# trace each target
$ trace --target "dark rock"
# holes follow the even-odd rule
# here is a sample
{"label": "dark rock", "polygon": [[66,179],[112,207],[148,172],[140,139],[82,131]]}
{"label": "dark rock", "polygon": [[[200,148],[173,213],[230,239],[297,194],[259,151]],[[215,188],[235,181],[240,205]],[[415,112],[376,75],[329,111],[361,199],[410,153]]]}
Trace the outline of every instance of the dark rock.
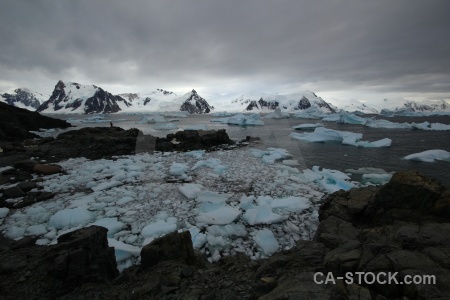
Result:
{"label": "dark rock", "polygon": [[33,168],[33,172],[37,173],[35,174],[46,175],[51,175],[60,173],[64,173],[64,172],[63,168],[59,165],[55,164],[35,164]]}
{"label": "dark rock", "polygon": [[146,269],[164,260],[179,260],[189,264],[192,264],[196,262],[196,258],[193,249],[191,236],[188,230],[181,233],[174,232],[154,240],[149,244],[143,247],[141,251],[141,268]]}
{"label": "dark rock", "polygon": [[37,186],[36,182],[29,181],[25,181],[18,184],[17,187],[21,189],[21,190],[25,192],[29,192],[31,190],[35,188],[37,188]]}
{"label": "dark rock", "polygon": [[14,168],[18,169],[19,170],[30,172],[32,172],[34,167],[38,162],[30,160],[26,160],[24,161],[20,161],[14,164]]}
{"label": "dark rock", "polygon": [[8,188],[3,190],[3,198],[7,199],[11,199],[23,197],[27,194],[20,188],[21,187],[16,186],[14,187]]}
{"label": "dark rock", "polygon": [[12,168],[1,172],[0,177],[0,184],[10,183],[14,183],[28,180],[33,179],[33,177],[30,173]]}
{"label": "dark rock", "polygon": [[114,248],[108,246],[107,235],[107,229],[97,226],[91,226],[61,235],[58,239],[58,244],[51,248],[47,255],[47,260],[52,266],[49,275],[59,280],[56,289],[57,294],[61,295],[71,290],[77,286],[85,282],[110,282],[117,277],[119,273],[116,267]]}
{"label": "dark rock", "polygon": [[2,102],[0,102],[0,141],[9,141],[39,138],[38,136],[29,132],[30,131],[36,131],[42,128],[66,128],[72,126],[65,121],[40,115],[39,113],[30,111],[12,106]]}

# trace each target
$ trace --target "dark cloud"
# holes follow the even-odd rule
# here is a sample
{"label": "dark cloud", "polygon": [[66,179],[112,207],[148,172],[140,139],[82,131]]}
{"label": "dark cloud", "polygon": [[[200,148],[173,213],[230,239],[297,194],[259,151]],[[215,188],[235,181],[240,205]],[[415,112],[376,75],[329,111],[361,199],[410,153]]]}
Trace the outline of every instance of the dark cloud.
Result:
{"label": "dark cloud", "polygon": [[298,90],[306,85],[319,90],[341,90],[364,87],[372,91],[450,93],[450,2],[445,0],[419,1],[258,1],[91,1],[24,0],[20,1],[3,1],[0,5],[0,82],[24,83],[24,78],[35,78],[41,85],[48,81],[51,86],[60,78],[71,80],[83,80],[87,83],[118,85],[180,87],[225,87],[229,89],[275,89],[285,87]]}

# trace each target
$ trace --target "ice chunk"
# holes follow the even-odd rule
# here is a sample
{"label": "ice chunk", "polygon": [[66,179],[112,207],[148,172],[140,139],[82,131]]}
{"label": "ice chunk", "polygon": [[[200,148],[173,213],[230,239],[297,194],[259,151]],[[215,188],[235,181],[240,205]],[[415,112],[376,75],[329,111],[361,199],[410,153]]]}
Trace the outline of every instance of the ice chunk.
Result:
{"label": "ice chunk", "polygon": [[243,126],[250,125],[264,125],[264,122],[260,119],[260,115],[258,114],[242,115],[244,114],[238,114],[231,117],[228,117],[216,119],[212,119],[211,122],[217,122],[225,124],[239,125]]}
{"label": "ice chunk", "polygon": [[33,225],[28,227],[26,231],[26,235],[33,236],[40,236],[46,234],[47,232],[46,226],[42,224],[37,224],[39,225]]}
{"label": "ice chunk", "polygon": [[262,224],[270,224],[280,222],[284,220],[282,216],[272,212],[272,208],[268,206],[264,205],[259,205],[254,208],[247,209],[247,210],[242,217],[249,225]]}
{"label": "ice chunk", "polygon": [[178,187],[179,190],[186,198],[191,199],[195,199],[201,191],[203,188],[203,186],[199,184],[185,184]]}
{"label": "ice chunk", "polygon": [[392,176],[392,174],[384,173],[386,174],[365,174],[361,177],[367,182],[369,182],[375,184],[383,184],[388,183]]}
{"label": "ice chunk", "polygon": [[169,220],[157,220],[156,222],[149,224],[142,229],[141,234],[144,238],[153,238],[161,236],[167,234],[176,230],[177,228],[176,219],[174,220],[170,218],[167,219]]}
{"label": "ice chunk", "polygon": [[4,230],[4,235],[9,238],[12,239],[16,240],[21,238],[24,236],[25,232],[26,229],[24,227],[20,226],[13,225],[13,226],[7,228],[5,232]]}
{"label": "ice chunk", "polygon": [[185,172],[187,172],[188,168],[187,164],[173,162],[169,170],[169,174],[175,176],[180,176],[185,175]]}
{"label": "ice chunk", "polygon": [[197,222],[205,224],[216,224],[221,225],[228,224],[234,221],[238,218],[240,214],[240,210],[229,206],[223,206],[207,212],[200,212],[196,218]]}
{"label": "ice chunk", "polygon": [[295,139],[311,142],[325,142],[330,141],[339,142],[343,144],[348,145],[363,147],[389,147],[393,141],[387,138],[373,142],[361,141],[362,137],[362,133],[356,133],[345,131],[340,131],[326,128],[322,127],[318,127],[311,133],[299,133],[293,132],[289,135]]}
{"label": "ice chunk", "polygon": [[264,118],[271,118],[276,119],[289,118],[289,113],[281,111],[280,107],[277,107],[274,111],[264,116]]}
{"label": "ice chunk", "polygon": [[228,224],[234,221],[238,218],[240,214],[240,210],[236,208],[225,205],[225,201],[232,195],[226,194],[221,194],[214,192],[208,191],[200,192],[198,198],[197,196],[197,201],[201,203],[198,216],[196,217],[196,221],[200,223],[207,224],[212,224],[223,225]]}
{"label": "ice chunk", "polygon": [[201,159],[204,154],[205,154],[205,150],[196,150],[192,151],[186,152],[183,154],[186,156],[190,156],[197,159]]}
{"label": "ice chunk", "polygon": [[210,158],[206,160],[197,161],[191,169],[191,170],[195,170],[202,167],[208,167],[214,170],[215,173],[221,174],[225,171],[227,167],[223,165],[221,165],[221,160],[220,160],[216,158]]}
{"label": "ice chunk", "polygon": [[122,182],[113,180],[109,181],[107,181],[103,182],[98,185],[91,188],[94,191],[100,191],[112,188],[118,186],[122,184]]}
{"label": "ice chunk", "polygon": [[450,152],[443,150],[437,149],[433,149],[435,150],[429,150],[418,153],[411,154],[404,157],[405,159],[410,160],[426,162],[433,162],[437,160],[448,161],[450,161]]}
{"label": "ice chunk", "polygon": [[285,165],[290,166],[296,166],[301,165],[298,162],[298,160],[284,160],[281,162]]}
{"label": "ice chunk", "polygon": [[155,114],[151,115],[145,116],[141,118],[140,124],[151,124],[155,123],[166,122],[166,119],[162,116],[158,114]]}
{"label": "ice chunk", "polygon": [[51,216],[49,222],[49,226],[53,227],[57,229],[69,228],[90,223],[95,217],[93,213],[83,208],[74,208],[72,209],[65,209],[57,212]]}
{"label": "ice chunk", "polygon": [[114,247],[116,260],[118,262],[123,261],[133,256],[135,257],[139,257],[140,256],[141,248],[127,244],[112,238],[108,238],[108,243],[110,247]]}
{"label": "ice chunk", "polygon": [[9,212],[9,209],[7,208],[0,208],[0,218],[2,218],[6,217]]}
{"label": "ice chunk", "polygon": [[203,233],[201,233],[198,227],[194,226],[193,226],[188,229],[191,235],[191,237],[193,245],[194,248],[199,249],[205,244],[207,239],[207,235]]}
{"label": "ice chunk", "polygon": [[115,233],[119,232],[124,226],[124,223],[120,222],[116,217],[114,218],[106,218],[100,219],[94,222],[93,225],[95,225],[103,227],[107,229],[108,229],[108,234],[107,232],[108,237],[112,237]]}
{"label": "ice chunk", "polygon": [[287,210],[293,212],[302,211],[302,210],[310,208],[310,203],[309,199],[302,197],[296,197],[292,196],[286,198],[274,199],[271,204],[272,209],[282,209]]}
{"label": "ice chunk", "polygon": [[262,229],[256,233],[254,237],[254,241],[264,254],[268,255],[272,255],[273,253],[277,252],[279,248],[279,244],[272,231],[268,229]]}

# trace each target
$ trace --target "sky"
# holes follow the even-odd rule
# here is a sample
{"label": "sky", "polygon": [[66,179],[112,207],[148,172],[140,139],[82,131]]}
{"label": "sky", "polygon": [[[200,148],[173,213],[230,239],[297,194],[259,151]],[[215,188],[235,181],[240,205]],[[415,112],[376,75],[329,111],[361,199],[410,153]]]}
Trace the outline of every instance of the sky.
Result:
{"label": "sky", "polygon": [[75,1],[47,0],[0,0],[0,93],[23,87],[49,95],[59,79],[86,84],[95,84],[112,93],[152,91],[157,88],[186,92],[194,88],[200,93],[238,93],[252,91],[287,93],[309,90],[334,103],[356,100],[368,103],[385,98],[404,98],[412,100],[450,100],[450,0],[380,0],[374,1],[340,0],[280,0],[212,1],[208,0],[118,1],[79,0]]}

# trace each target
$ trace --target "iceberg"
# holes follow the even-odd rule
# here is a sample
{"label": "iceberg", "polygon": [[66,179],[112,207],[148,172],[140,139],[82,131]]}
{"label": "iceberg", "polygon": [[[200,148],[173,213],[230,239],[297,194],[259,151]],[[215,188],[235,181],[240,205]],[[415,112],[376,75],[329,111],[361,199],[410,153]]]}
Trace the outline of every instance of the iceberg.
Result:
{"label": "iceberg", "polygon": [[418,153],[411,154],[404,157],[405,159],[410,160],[426,162],[433,162],[438,160],[445,161],[449,161],[450,163],[450,152],[443,150],[437,149],[433,149],[435,150],[429,150]]}
{"label": "iceberg", "polygon": [[285,112],[282,112],[280,108],[278,106],[274,111],[264,116],[264,118],[266,118],[270,119],[271,118],[276,119],[289,118],[289,113]]}
{"label": "iceberg", "polygon": [[292,129],[299,130],[307,130],[311,129],[312,130],[318,127],[323,127],[325,126],[321,123],[306,123],[308,124],[303,124],[297,125],[292,127]]}
{"label": "iceberg", "polygon": [[387,138],[372,142],[364,141],[360,141],[363,135],[360,133],[356,133],[345,131],[340,131],[326,128],[322,127],[318,127],[311,133],[299,133],[293,132],[290,134],[291,138],[304,141],[313,142],[319,142],[323,143],[328,142],[339,142],[345,145],[350,145],[360,147],[387,147],[391,146],[392,140]]}
{"label": "iceberg", "polygon": [[251,125],[256,126],[260,126],[265,124],[261,119],[260,115],[258,114],[254,114],[246,115],[242,114],[238,114],[231,117],[220,118],[216,119],[212,119],[209,121],[214,122],[225,124],[237,125],[244,126]]}

